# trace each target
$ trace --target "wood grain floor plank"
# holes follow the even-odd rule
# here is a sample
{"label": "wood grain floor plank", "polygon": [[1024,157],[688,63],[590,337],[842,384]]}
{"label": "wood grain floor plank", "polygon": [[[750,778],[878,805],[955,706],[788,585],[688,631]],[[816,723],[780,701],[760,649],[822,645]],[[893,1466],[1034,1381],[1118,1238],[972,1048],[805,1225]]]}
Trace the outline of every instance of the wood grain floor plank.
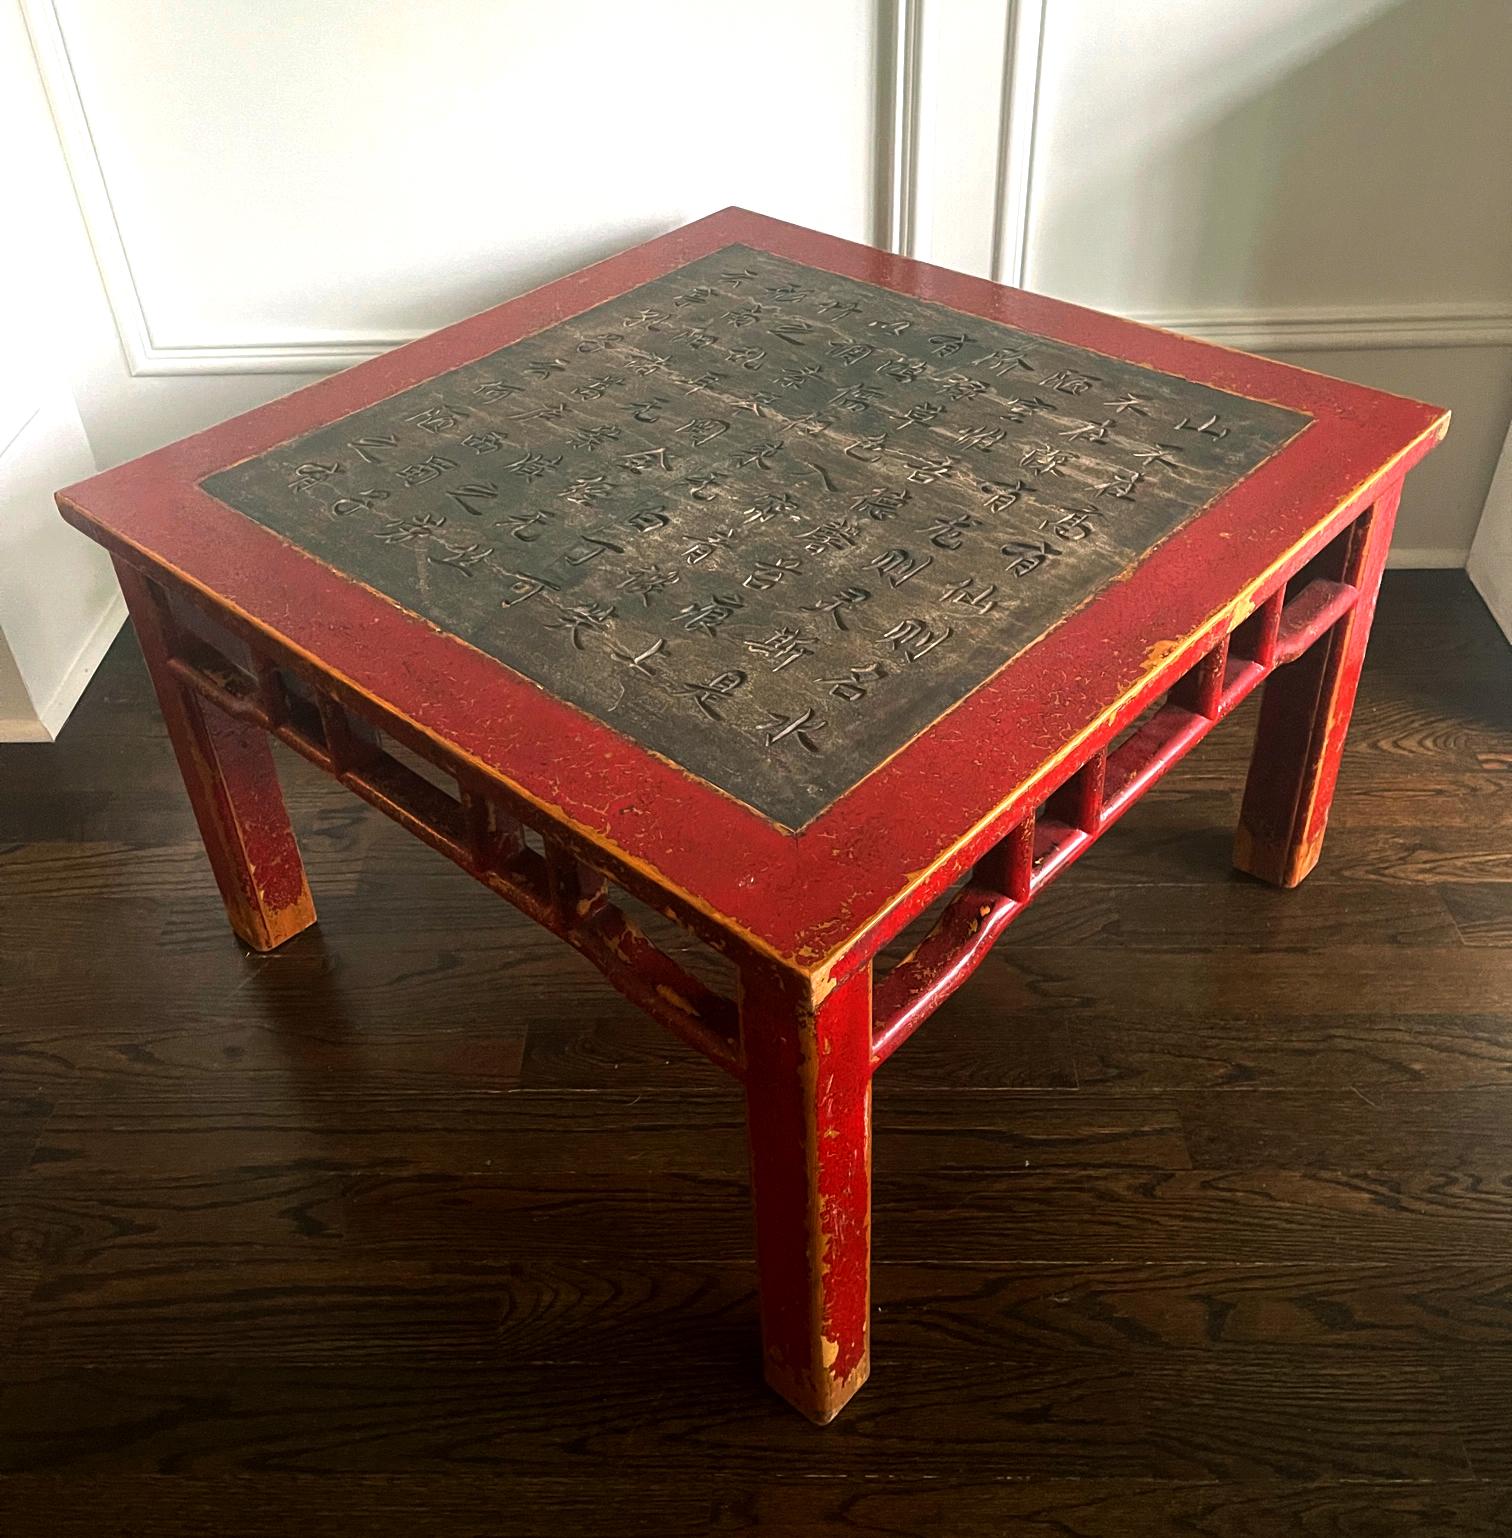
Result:
{"label": "wood grain floor plank", "polygon": [[[336,1160],[297,1158],[155,1178],[121,1173],[80,1184],[32,1179],[0,1209],[0,1223],[33,1236],[51,1263],[67,1263],[81,1255],[174,1252],[199,1237],[209,1255],[259,1246],[274,1254],[299,1255],[313,1247],[345,1245],[381,1256],[425,1244],[475,1259],[529,1262],[631,1253],[660,1261],[748,1260],[752,1254],[744,1172],[624,1170],[589,1174],[492,1169],[457,1172],[407,1168],[399,1160],[358,1172]],[[1501,1254],[1512,1201],[1512,1176],[1458,1171],[1359,1173],[1254,1169],[1169,1171],[1085,1166],[1007,1169],[986,1163],[934,1172],[891,1173],[883,1163],[876,1171],[873,1253],[879,1262],[953,1260],[1000,1264],[1063,1260],[1087,1263],[1197,1261],[1233,1264],[1314,1259],[1343,1245],[1356,1261],[1391,1262],[1426,1254],[1480,1261]]]}
{"label": "wood grain floor plank", "polygon": [[1505,1088],[1406,1091],[1375,1087],[1368,1092],[1358,1089],[1294,1091],[1286,1090],[1174,1093],[1166,1098],[1178,1108],[1193,1163],[1199,1167],[1274,1167],[1328,1169],[1493,1171],[1512,1168],[1512,1092]]}
{"label": "wood grain floor plank", "polygon": [[[589,1375],[549,1365],[308,1369],[296,1374],[256,1362],[239,1363],[234,1372],[196,1371],[191,1365],[18,1374],[0,1397],[0,1467],[9,1472],[121,1470],[203,1474],[234,1471],[338,1474],[449,1467],[564,1473],[589,1458],[657,1476],[732,1458],[747,1475],[784,1474],[815,1451],[812,1430],[757,1385],[754,1360],[745,1375],[673,1358],[654,1379],[608,1362]],[[1399,1364],[1242,1362],[1213,1359],[1173,1361],[950,1364],[885,1375],[824,1441],[826,1473],[859,1477],[885,1459],[892,1478],[927,1472],[945,1443],[981,1477],[1108,1479],[1461,1479],[1469,1474],[1457,1413],[1436,1370]]]}
{"label": "wood grain floor plank", "polygon": [[1442,898],[1466,945],[1512,948],[1512,881],[1505,880],[1495,883],[1466,883],[1442,888]]}
{"label": "wood grain floor plank", "polygon": [[1443,1375],[1460,1422],[1466,1426],[1465,1445],[1472,1470],[1478,1477],[1495,1479],[1512,1477],[1512,1351],[1489,1349],[1469,1361],[1447,1365]]}
{"label": "wood grain floor plank", "polygon": [[[1371,1095],[1378,1089],[1473,1090],[1503,1088],[1512,1082],[1512,1035],[1505,1015],[1494,1010],[1472,1015],[1396,1010],[1383,998],[1377,1014],[1337,1013],[1193,1019],[1185,1013],[1163,1016],[1155,1012],[1133,1012],[1119,1019],[1106,1010],[1077,1022],[1074,1035],[1078,1082],[1092,1089],[1122,1087],[1142,1093],[1202,1088],[1334,1089]],[[983,1048],[983,1061],[973,1067],[981,1083],[996,1078],[995,1053]],[[976,1038],[964,1027],[969,1062]]]}
{"label": "wood grain floor plank", "polygon": [[[98,1250],[49,1267],[31,1289],[24,1338],[15,1342],[12,1367],[83,1367],[102,1362],[155,1364],[224,1359],[327,1364],[477,1362],[593,1365],[610,1361],[654,1375],[674,1336],[679,1356],[720,1364],[748,1355],[756,1314],[755,1275],[750,1263],[595,1258],[531,1262],[449,1255],[420,1244],[379,1257],[328,1245],[272,1254],[228,1248],[224,1258],[189,1243],[144,1251]],[[1187,1263],[881,1263],[874,1274],[875,1349],[881,1359],[914,1363],[1110,1360],[1220,1354],[1256,1364],[1279,1357],[1439,1365],[1512,1348],[1512,1264],[1497,1256],[1475,1263],[1433,1256],[1403,1262]]]}
{"label": "wood grain floor plank", "polygon": [[358,1080],[388,1074],[408,1080],[428,1073],[501,1087],[514,1081],[524,1051],[525,1024],[518,1007],[520,962],[486,935],[459,936],[440,946],[399,936],[346,937],[338,948],[328,948],[321,933],[309,930],[272,955],[252,958],[225,933],[189,967],[160,945],[147,951],[141,964],[122,969],[110,954],[41,958],[21,970],[0,970],[0,1056],[14,1072],[42,1084],[125,1076],[168,1084],[260,1070],[284,1078],[344,1073]]}
{"label": "wood grain floor plank", "polygon": [[[367,1090],[334,1082],[279,1097],[255,1076],[215,1093],[196,1084],[192,1092],[166,1096],[147,1089],[84,1086],[46,1117],[46,1133],[33,1136],[35,1185],[81,1187],[125,1168],[145,1177],[170,1176],[188,1169],[258,1169],[264,1163],[319,1158],[335,1169],[460,1173],[502,1170],[520,1176],[638,1171],[742,1176],[746,1168],[743,1097],[728,1082],[702,1093],[647,1092],[469,1091],[459,1087]],[[1179,1111],[1169,1098],[1008,1092],[976,1095],[964,1106],[950,1092],[893,1090],[879,1097],[873,1135],[877,1160],[895,1173],[989,1167],[1189,1168]]]}
{"label": "wood grain floor plank", "polygon": [[85,1489],[69,1475],[0,1475],[0,1515],[16,1533],[47,1532],[61,1538],[199,1538],[209,1532],[235,1532],[239,1538],[285,1538],[293,1530],[311,1538],[411,1538],[417,1532],[532,1538],[561,1526],[584,1538],[701,1538],[711,1535],[762,1534],[772,1538],[1091,1538],[1178,1534],[1199,1538],[1503,1538],[1512,1486],[1475,1481],[1204,1482],[1133,1485],[1116,1480],[988,1480],[963,1471],[932,1479],[875,1478],[862,1484],[814,1471],[752,1480],[728,1466],[715,1483],[624,1473],[601,1465],[591,1477],[457,1470],[442,1474],[397,1473],[329,1478],[295,1475],[94,1475]]}
{"label": "wood grain floor plank", "polygon": [[1010,956],[1021,949],[1083,947],[1106,951],[1181,952],[1197,946],[1209,954],[1228,948],[1302,949],[1312,954],[1322,948],[1365,946],[1405,948],[1458,946],[1461,938],[1439,889],[1429,884],[1307,883],[1293,892],[1282,892],[1235,874],[1221,882],[1167,886],[1149,882],[1134,887],[1058,882],[1013,922],[1002,943]]}
{"label": "wood grain floor plank", "polygon": [[[892,1176],[883,1165],[875,1171],[874,1253],[879,1260],[967,1259],[1001,1263],[1051,1258],[1089,1261],[1198,1259],[1238,1263],[1311,1257],[1337,1244],[1359,1259],[1399,1260],[1422,1250],[1470,1258],[1498,1253],[1512,1204],[1512,1177],[1432,1171],[1381,1175],[1279,1170],[1203,1171],[979,1169]],[[511,1230],[517,1253],[585,1258],[601,1251],[603,1237],[675,1260],[749,1254],[744,1224],[735,1221],[744,1182],[712,1175],[664,1177],[654,1194],[632,1178],[601,1177],[588,1186],[569,1177],[538,1177],[526,1183],[497,1172],[484,1177],[376,1175],[349,1186],[342,1198],[342,1230],[351,1242],[381,1246],[420,1238],[464,1252],[498,1252],[497,1232]]]}
{"label": "wood grain floor plank", "polygon": [[[229,935],[131,638],[114,647],[61,745],[0,751],[0,1458],[0,1530],[21,1534],[200,1533],[711,1533],[1352,1538],[1503,1533],[1512,1504],[1512,1113],[1512,909],[1512,705],[1506,645],[1459,573],[1389,578],[1322,861],[1303,888],[1284,895],[1231,874],[1228,848],[1256,712],[1251,701],[1027,913],[987,964],[882,1071],[875,1103],[875,1377],[835,1427],[817,1433],[761,1388],[739,1088],[616,998],[589,965],[289,754],[279,761],[323,920],[271,958],[251,958]],[[712,978],[722,963],[694,941],[668,931],[659,940]]]}

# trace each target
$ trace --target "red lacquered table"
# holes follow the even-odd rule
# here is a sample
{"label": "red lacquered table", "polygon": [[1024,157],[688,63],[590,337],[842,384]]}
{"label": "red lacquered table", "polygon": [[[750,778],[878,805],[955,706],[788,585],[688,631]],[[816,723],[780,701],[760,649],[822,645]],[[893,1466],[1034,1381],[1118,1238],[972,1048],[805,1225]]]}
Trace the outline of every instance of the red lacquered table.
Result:
{"label": "red lacquered table", "polygon": [[[64,516],[112,550],[233,929],[254,950],[271,950],[315,920],[267,741],[276,736],[588,956],[619,991],[746,1086],[766,1378],[814,1420],[832,1419],[868,1373],[871,1075],[978,965],[1010,919],[1258,684],[1267,681],[1234,857],[1241,870],[1289,887],[1317,860],[1403,476],[1447,429],[1443,411],[730,209],[59,493]],[[615,886],[670,916],[733,963],[735,998],[698,981],[647,938],[613,899]],[[929,937],[884,975],[873,975],[878,950],[957,883]]]}

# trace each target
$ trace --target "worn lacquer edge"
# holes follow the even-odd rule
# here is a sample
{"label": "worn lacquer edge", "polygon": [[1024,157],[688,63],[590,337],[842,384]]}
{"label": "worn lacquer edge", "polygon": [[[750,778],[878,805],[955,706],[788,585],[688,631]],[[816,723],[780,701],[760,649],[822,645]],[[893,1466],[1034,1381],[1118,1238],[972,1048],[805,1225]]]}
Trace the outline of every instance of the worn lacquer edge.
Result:
{"label": "worn lacquer edge", "polygon": [[[442,754],[466,765],[484,781],[499,786],[543,814],[548,821],[573,831],[591,848],[601,852],[708,920],[715,929],[736,936],[742,945],[792,971],[792,960],[757,934],[662,874],[659,869],[624,848],[605,832],[577,821],[565,808],[520,785],[496,768],[375,694],[344,673],[164,559],[115,531],[108,531],[108,544],[127,550],[148,573],[161,572],[207,600],[213,609],[232,615],[257,634],[269,637],[278,647],[300,658],[313,672],[338,684],[357,698],[368,700],[425,740],[435,744]],[[478,650],[356,579],[344,578],[454,643]],[[593,719],[491,656],[487,659],[554,702]],[[66,493],[58,493],[58,504],[93,529],[98,527]],[[636,743],[637,749],[657,758],[702,787],[709,783]],[[727,792],[718,792],[755,817],[761,815]],[[290,546],[322,565],[326,564],[296,546]]]}
{"label": "worn lacquer edge", "polygon": [[1445,412],[1370,476],[1361,481],[1239,593],[1213,610],[1202,623],[1181,637],[1154,643],[1147,654],[1144,671],[1084,728],[997,801],[993,807],[927,865],[912,872],[893,899],[879,906],[868,918],[855,925],[849,937],[809,964],[817,998],[823,998],[848,976],[855,967],[839,968],[855,951],[857,937],[873,929],[939,870],[953,864],[987,829],[998,823],[1060,764],[1075,756],[1080,748],[1109,729],[1113,721],[1146,691],[1173,659],[1198,646],[1204,637],[1219,629],[1230,629],[1256,610],[1256,594],[1273,583],[1285,568],[1330,528],[1350,506],[1367,498],[1371,490],[1390,483],[1393,469],[1430,439],[1441,442],[1447,431],[1451,413]]}
{"label": "worn lacquer edge", "polygon": [[[293,643],[276,624],[259,621],[212,586],[197,582],[151,548],[100,522],[67,495],[77,488],[70,487],[57,498],[69,520],[146,569],[172,575],[188,589],[246,626],[253,634],[267,636],[292,657],[339,686],[356,701],[368,700],[420,739],[434,744],[446,755],[559,826],[589,851],[600,851],[605,861],[612,861],[635,876],[636,882],[681,904],[698,921],[694,928],[710,927],[722,937],[714,943],[723,947],[723,937],[779,964],[787,973],[812,979],[817,987],[827,993],[838,979],[858,964],[869,935],[945,864],[958,859],[965,845],[981,836],[993,822],[1001,818],[1038,783],[1079,750],[1165,668],[1226,615],[1238,611],[1247,599],[1325,530],[1366,489],[1384,479],[1419,450],[1428,436],[1442,437],[1448,414],[1441,414],[1337,501],[1328,515],[1312,525],[1257,577],[1249,581],[1241,595],[1218,606],[1203,624],[1180,639],[1154,643],[1136,680],[1121,691],[1119,698],[1034,769],[1023,774],[1014,788],[996,801],[992,810],[975,818],[968,833],[952,839],[940,854],[899,874],[885,873],[883,880],[869,883],[868,916],[856,921],[846,903],[824,923],[816,912],[805,925],[776,927],[768,941],[749,925],[763,923],[759,912],[747,912],[744,924],[725,912],[722,905],[738,894],[722,891],[718,901],[700,899],[684,882],[664,874],[654,855],[639,859],[604,829],[601,821],[589,827],[550,796],[531,792],[483,758],[456,745],[451,738],[425,726],[410,713],[394,707],[304,647]],[[940,308],[1013,326],[1027,334],[1043,334],[1057,340],[1072,341],[1065,333],[1079,331],[1082,324],[1102,327],[1106,339],[1108,321],[1127,328],[1131,335],[1143,333],[1186,342],[1206,352],[1262,364],[1242,350],[1182,337],[1180,333],[1123,321],[1092,310],[987,283],[923,263],[894,258],[852,242],[838,242],[798,227],[730,208],[675,233],[678,238],[703,239],[696,233],[702,225],[721,235],[733,225],[734,233],[706,251],[738,243],[761,249],[781,248],[772,253],[842,277],[893,287]],[[1194,382],[1295,411],[1304,409],[1294,402],[1271,400],[1272,386],[1257,389],[1218,384],[1201,377]],[[533,293],[540,294],[570,282],[577,282],[634,254],[623,251],[582,269],[568,280],[560,279],[540,285]],[[520,339],[537,334],[560,321],[594,307],[598,298],[582,304],[571,304],[562,312],[520,333]],[[883,276],[865,276],[853,271],[835,271],[843,246],[846,259],[877,261],[882,264]],[[1002,295],[1018,293],[1031,307],[1030,318],[1012,318],[997,314]],[[938,280],[970,295],[970,307],[949,303],[926,289]],[[1405,398],[1341,385],[1359,395],[1365,405],[1373,399],[1431,410]],[[1138,362],[1145,355],[1135,342],[1129,343],[1141,356],[1129,359],[1125,350],[1093,347],[1078,337],[1073,344],[1093,353]],[[425,346],[478,325],[482,317],[472,317],[425,338]],[[1265,363],[1265,368],[1336,384],[1328,376],[1287,364]],[[1141,363],[1177,377],[1188,378],[1199,363],[1194,359],[1175,368],[1167,364]],[[723,791],[720,802],[738,807],[744,816],[765,824],[766,819]],[[1330,404],[1324,417],[1332,431],[1346,427],[1345,417]],[[702,789],[709,783],[676,765],[670,765],[690,785]],[[227,429],[228,423],[185,439],[179,449]],[[1049,327],[1038,317],[1047,305],[1056,312],[1056,323]],[[488,659],[513,682],[523,677],[495,659]],[[659,772],[669,761],[642,747],[647,760],[656,760]],[[406,617],[423,618],[391,600],[385,602]],[[598,817],[599,807],[582,805],[580,815]],[[800,847],[808,836],[784,839],[789,847]],[[962,699],[978,698],[986,691],[984,683]],[[302,427],[278,441],[292,441],[308,429]],[[428,629],[455,643],[457,638],[428,625]],[[495,309],[506,310],[528,296],[523,295]],[[823,937],[842,932],[841,940],[830,942]],[[567,704],[553,696],[545,696],[554,705]],[[1038,643],[1016,654],[1019,661]],[[539,685],[531,684],[535,694],[544,695]],[[225,464],[256,456],[241,455]],[[844,806],[849,793],[834,805]],[[1368,425],[1362,421],[1354,424],[1362,430]],[[821,244],[817,253],[809,242]],[[1207,510],[1223,505],[1221,499]],[[892,888],[892,896],[879,896]],[[92,485],[93,479],[76,489]]]}
{"label": "worn lacquer edge", "polygon": [[[112,530],[109,539],[125,545],[149,567],[169,572],[178,581],[305,661],[316,672],[335,680],[357,697],[369,699],[422,737],[557,823],[574,831],[591,847],[601,850],[754,951],[812,980],[817,1000],[825,997],[854,967],[841,968],[855,950],[857,938],[877,926],[938,870],[955,862],[961,852],[1001,819],[1038,783],[1101,732],[1144,691],[1167,664],[1225,621],[1237,622],[1255,609],[1254,596],[1372,487],[1389,480],[1392,470],[1430,438],[1440,442],[1448,429],[1449,413],[1445,412],[1376,471],[1356,485],[1234,597],[1215,608],[1202,623],[1182,637],[1155,643],[1147,654],[1145,670],[1073,738],[1020,781],[929,863],[909,873],[893,896],[852,927],[847,938],[818,956],[808,955],[800,945],[789,955],[623,847],[605,832],[578,822],[564,807],[524,788],[492,766],[431,730],[187,574]],[[463,646],[469,645],[365,584],[355,583],[397,610]],[[93,520],[63,492],[57,501],[93,529]],[[1060,622],[1010,660],[1019,661],[1057,629]],[[548,691],[496,659],[490,659],[544,695]],[[709,783],[659,755],[654,755],[703,787]],[[719,793],[755,817],[761,815],[728,792]],[[883,762],[888,762],[917,738],[917,734]],[[1122,580],[1139,569],[1136,562]],[[996,672],[979,689],[990,684]]]}

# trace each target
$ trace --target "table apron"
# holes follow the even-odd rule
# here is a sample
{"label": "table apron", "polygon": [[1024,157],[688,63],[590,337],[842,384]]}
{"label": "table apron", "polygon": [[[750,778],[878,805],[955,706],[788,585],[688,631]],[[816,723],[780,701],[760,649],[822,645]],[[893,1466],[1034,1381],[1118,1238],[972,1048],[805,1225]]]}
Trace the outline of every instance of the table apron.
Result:
{"label": "table apron", "polygon": [[[117,557],[124,578],[146,587],[167,647],[166,668],[178,685],[213,708],[271,734],[588,957],[623,996],[728,1072],[743,1078],[746,1060],[739,1001],[698,980],[656,945],[609,897],[611,880],[729,958],[742,978],[785,966],[642,870],[548,817],[518,792],[396,714],[163,570]],[[933,871],[835,961],[810,977],[818,997],[872,967],[878,952],[957,879],[966,878],[925,939],[873,983],[871,1069],[880,1066],[979,966],[1009,923],[1264,680],[1337,631],[1378,582],[1380,560],[1366,560],[1372,521],[1389,523],[1400,490],[1400,476],[1324,528],[1251,593],[1149,675],[1091,735]],[[383,749],[380,731],[456,783],[455,796]],[[245,664],[228,657],[220,632],[246,650]],[[1167,699],[1144,721],[1139,714],[1162,693]],[[1306,565],[1309,580],[1293,593],[1291,582]],[[527,844],[526,828],[539,836],[539,850]]]}

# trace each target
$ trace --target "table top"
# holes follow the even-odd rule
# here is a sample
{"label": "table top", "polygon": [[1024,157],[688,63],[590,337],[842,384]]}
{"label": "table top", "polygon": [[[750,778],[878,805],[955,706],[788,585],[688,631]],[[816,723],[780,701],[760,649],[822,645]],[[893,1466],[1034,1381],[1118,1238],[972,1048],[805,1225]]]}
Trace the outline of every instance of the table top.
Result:
{"label": "table top", "polygon": [[59,494],[66,516],[121,550],[140,552],[217,597],[766,950],[812,970],[839,951],[1218,614],[1282,566],[1378,477],[1428,449],[1446,422],[1442,411],[835,240],[730,209]]}

